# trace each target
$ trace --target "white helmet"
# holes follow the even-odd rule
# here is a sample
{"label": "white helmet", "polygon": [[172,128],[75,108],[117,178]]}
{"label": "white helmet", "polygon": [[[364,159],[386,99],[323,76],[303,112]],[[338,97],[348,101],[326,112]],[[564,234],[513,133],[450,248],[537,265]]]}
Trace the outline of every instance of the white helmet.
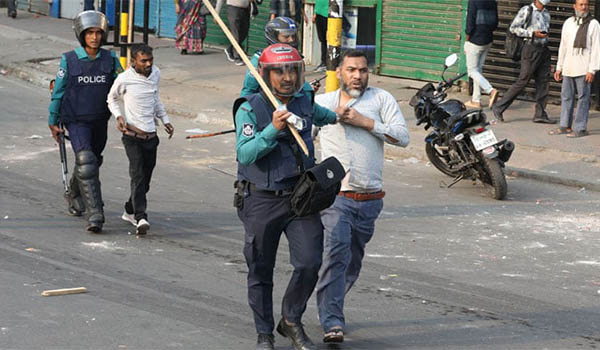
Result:
{"label": "white helmet", "polygon": [[102,43],[105,43],[108,31],[108,22],[105,15],[98,11],[90,10],[88,11],[84,11],[77,15],[73,22],[73,29],[78,40],[82,46],[85,46],[84,33],[86,29],[93,28],[97,28],[101,29],[103,33],[102,38]]}

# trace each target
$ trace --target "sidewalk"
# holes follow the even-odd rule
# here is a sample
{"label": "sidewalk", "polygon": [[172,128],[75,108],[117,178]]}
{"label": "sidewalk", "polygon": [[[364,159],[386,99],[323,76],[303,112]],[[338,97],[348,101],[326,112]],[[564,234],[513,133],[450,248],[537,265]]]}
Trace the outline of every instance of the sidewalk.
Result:
{"label": "sidewalk", "polygon": [[[563,136],[550,136],[546,133],[556,125],[532,124],[533,106],[530,102],[517,101],[503,114],[507,123],[499,123],[493,127],[498,139],[508,138],[516,144],[516,149],[507,165],[507,174],[531,178],[538,180],[600,191],[600,112],[591,109],[588,125],[589,136],[572,140]],[[205,55],[182,55],[175,49],[173,40],[157,38],[150,36],[150,45],[155,48],[155,62],[161,70],[161,97],[167,108],[168,113],[195,119],[217,130],[233,127],[231,106],[239,94],[246,68],[240,67],[226,60],[221,48],[207,47]],[[4,74],[11,75],[41,86],[47,87],[57,70],[61,53],[68,51],[78,45],[71,28],[72,21],[21,12],[15,20],[8,17],[0,10],[0,71]],[[411,132],[411,144],[406,150],[387,146],[386,151],[391,158],[415,158],[426,161],[423,141],[427,133],[422,127],[417,127],[412,110],[408,103],[411,97],[425,82],[371,75],[369,84],[385,89],[394,95],[398,101]],[[561,106],[549,104],[547,110],[552,119],[558,119]],[[312,67],[307,67],[306,81],[318,77],[322,73],[312,73]],[[469,98],[465,93],[455,92],[451,97],[465,101]],[[136,36],[136,41],[141,41],[141,36]]]}

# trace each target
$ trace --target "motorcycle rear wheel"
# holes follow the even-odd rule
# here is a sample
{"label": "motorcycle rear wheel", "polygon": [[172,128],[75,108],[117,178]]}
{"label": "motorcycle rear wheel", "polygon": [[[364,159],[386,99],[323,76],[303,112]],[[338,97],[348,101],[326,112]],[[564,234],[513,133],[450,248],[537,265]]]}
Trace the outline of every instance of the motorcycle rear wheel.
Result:
{"label": "motorcycle rear wheel", "polygon": [[481,179],[488,192],[494,199],[501,200],[505,198],[507,193],[507,185],[505,175],[502,167],[498,159],[483,158],[484,171],[488,174],[481,174],[484,175]]}
{"label": "motorcycle rear wheel", "polygon": [[451,177],[455,177],[459,175],[459,171],[451,168],[447,163],[448,162],[447,157],[440,155],[431,143],[426,143],[425,148],[426,154],[429,160],[433,166],[443,173]]}

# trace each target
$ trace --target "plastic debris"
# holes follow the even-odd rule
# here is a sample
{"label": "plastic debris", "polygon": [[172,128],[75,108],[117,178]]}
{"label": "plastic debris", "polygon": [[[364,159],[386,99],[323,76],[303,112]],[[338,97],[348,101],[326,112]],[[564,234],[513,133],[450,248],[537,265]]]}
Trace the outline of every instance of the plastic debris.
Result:
{"label": "plastic debris", "polygon": [[39,135],[35,134],[33,136],[32,134],[29,138],[28,136],[28,139],[42,139],[43,137]]}

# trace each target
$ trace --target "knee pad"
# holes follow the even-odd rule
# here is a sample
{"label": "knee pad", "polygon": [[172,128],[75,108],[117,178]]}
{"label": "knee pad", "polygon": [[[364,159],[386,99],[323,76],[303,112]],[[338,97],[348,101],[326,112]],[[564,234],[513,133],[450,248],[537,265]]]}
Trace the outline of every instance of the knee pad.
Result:
{"label": "knee pad", "polygon": [[76,171],[77,177],[81,180],[85,180],[94,178],[98,176],[98,160],[93,152],[85,150],[76,154]]}

